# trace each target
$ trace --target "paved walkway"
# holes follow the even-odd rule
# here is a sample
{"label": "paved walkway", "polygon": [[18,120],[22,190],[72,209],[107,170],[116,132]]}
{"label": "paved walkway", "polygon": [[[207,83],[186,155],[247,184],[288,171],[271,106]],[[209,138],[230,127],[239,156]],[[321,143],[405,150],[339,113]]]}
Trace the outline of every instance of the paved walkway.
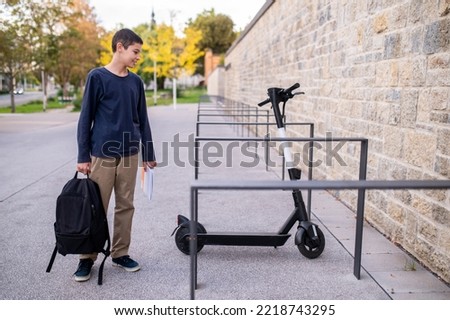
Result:
{"label": "paved walkway", "polygon": [[[189,185],[193,179],[192,150],[187,143],[195,130],[196,105],[179,105],[176,110],[171,107],[153,107],[149,111],[160,167],[156,170],[153,200],[149,202],[140,189],[136,190],[136,211],[133,229],[133,242],[129,254],[141,263],[143,269],[137,273],[125,273],[106,262],[103,286],[96,286],[97,264],[91,281],[77,284],[71,277],[77,266],[77,256],[57,256],[51,274],[44,273],[54,245],[52,225],[54,221],[55,200],[65,182],[74,175],[76,156],[75,136],[78,113],[53,113],[30,115],[0,116],[0,181],[0,249],[3,254],[0,264],[0,299],[123,299],[130,300],[189,299],[189,257],[179,252],[171,234],[176,225],[176,216],[180,214],[189,215]],[[363,248],[363,271],[360,281],[353,276],[353,244],[355,221],[353,213],[325,192],[314,192],[313,197],[313,219],[323,229],[327,242],[323,254],[315,260],[309,260],[300,255],[291,238],[284,247],[276,248],[207,246],[199,253],[199,288],[196,293],[196,299],[281,299],[285,300],[326,299],[450,299],[450,288],[370,227],[365,225]],[[200,194],[199,220],[210,231],[240,231],[269,232],[277,230],[292,210],[291,192],[204,192]],[[259,163],[251,168],[243,168],[235,164],[241,162],[243,156],[236,147],[233,151],[232,165],[213,168],[201,167],[199,179],[279,179],[277,170],[267,172],[263,164]],[[235,135],[230,127],[205,131],[203,135]],[[215,160],[227,160],[217,155]]]}

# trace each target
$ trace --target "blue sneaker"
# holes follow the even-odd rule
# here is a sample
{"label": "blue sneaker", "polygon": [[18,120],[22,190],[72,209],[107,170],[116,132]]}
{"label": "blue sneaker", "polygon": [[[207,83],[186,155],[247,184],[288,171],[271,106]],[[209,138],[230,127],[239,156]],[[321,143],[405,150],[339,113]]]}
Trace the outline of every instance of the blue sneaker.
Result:
{"label": "blue sneaker", "polygon": [[116,258],[112,258],[113,266],[116,266],[121,267],[127,271],[130,272],[134,272],[140,270],[140,266],[137,262],[132,259],[127,255],[124,256]]}
{"label": "blue sneaker", "polygon": [[74,274],[74,277],[75,281],[79,282],[83,282],[89,280],[91,275],[92,265],[93,267],[94,262],[92,259],[88,258],[86,259],[80,259],[77,270]]}

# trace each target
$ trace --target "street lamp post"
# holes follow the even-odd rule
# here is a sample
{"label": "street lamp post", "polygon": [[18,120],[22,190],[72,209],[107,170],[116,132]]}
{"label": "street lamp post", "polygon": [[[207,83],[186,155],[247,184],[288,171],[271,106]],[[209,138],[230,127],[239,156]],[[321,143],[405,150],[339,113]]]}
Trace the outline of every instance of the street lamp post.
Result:
{"label": "street lamp post", "polygon": [[[154,104],[156,107],[157,103],[157,79],[156,64],[157,66],[156,60],[157,56],[156,55],[156,48],[153,55],[153,83],[154,81],[153,90],[153,98]],[[156,24],[154,10],[152,7],[151,22],[151,31],[154,39],[156,40],[157,35],[156,30]]]}
{"label": "street lamp post", "polygon": [[153,98],[155,107],[157,104],[157,82],[156,65],[156,58],[154,58],[153,61],[154,70],[153,71],[153,77],[154,85],[153,92],[154,90]]}

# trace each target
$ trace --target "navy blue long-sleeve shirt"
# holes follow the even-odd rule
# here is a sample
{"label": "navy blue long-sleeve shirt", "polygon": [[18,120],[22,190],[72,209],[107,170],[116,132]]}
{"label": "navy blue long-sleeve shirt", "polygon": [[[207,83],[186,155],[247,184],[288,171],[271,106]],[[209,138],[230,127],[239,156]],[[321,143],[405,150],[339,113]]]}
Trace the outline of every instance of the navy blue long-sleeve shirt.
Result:
{"label": "navy blue long-sleeve shirt", "polygon": [[91,162],[91,156],[106,158],[116,158],[130,156],[138,153],[141,145],[143,161],[154,161],[155,157],[151,131],[148,119],[144,88],[140,77],[129,71],[127,76],[120,77],[102,67],[91,70],[88,75],[79,119],[77,136],[78,144],[78,163]]}

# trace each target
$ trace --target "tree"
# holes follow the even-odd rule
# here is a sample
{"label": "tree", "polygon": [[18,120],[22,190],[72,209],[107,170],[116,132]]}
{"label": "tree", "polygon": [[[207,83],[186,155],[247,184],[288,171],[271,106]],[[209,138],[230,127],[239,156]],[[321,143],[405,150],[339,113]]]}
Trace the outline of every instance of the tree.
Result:
{"label": "tree", "polygon": [[145,79],[150,79],[156,65],[156,70],[158,77],[159,86],[163,83],[165,78],[178,79],[182,72],[188,75],[192,75],[195,71],[196,67],[195,61],[204,53],[199,49],[198,44],[202,37],[201,32],[188,26],[184,31],[184,37],[178,37],[172,27],[165,24],[156,25],[153,31],[148,26],[144,27],[140,26],[135,30],[142,35],[145,40],[143,47],[142,60],[138,66],[138,73]]}
{"label": "tree", "polygon": [[[229,16],[222,14],[216,14],[213,8],[209,10],[205,10],[200,14],[196,18],[194,21],[190,20],[187,25],[202,32],[202,39],[199,43],[199,49],[204,52],[208,49],[212,50],[215,54],[224,54],[230,47],[238,35],[233,30],[234,23]],[[204,74],[204,63],[203,54],[198,61],[197,65],[199,66],[197,70],[200,73]]]}
{"label": "tree", "polygon": [[70,18],[65,22],[66,28],[62,34],[58,37],[58,47],[57,64],[55,68],[55,75],[58,82],[63,89],[63,97],[68,95],[67,84],[80,85],[86,76],[88,71],[97,65],[97,61],[101,50],[100,41],[98,35],[101,31],[98,27],[95,20],[92,9],[85,0],[75,0],[72,4]]}
{"label": "tree", "polygon": [[98,64],[102,65],[106,65],[107,64],[111,61],[112,57],[112,50],[111,45],[113,36],[113,32],[111,30],[110,32],[104,33],[100,39],[100,50],[98,60]]}
{"label": "tree", "polygon": [[158,78],[164,79],[168,77],[171,78],[171,70],[173,67],[173,63],[175,59],[175,54],[173,50],[175,43],[175,33],[174,28],[165,24],[157,25],[156,32],[156,38],[151,49],[156,57],[156,66]]}
{"label": "tree", "polygon": [[33,58],[35,62],[35,71],[40,72],[41,74],[43,93],[43,111],[47,108],[49,76],[55,73],[58,64],[59,48],[59,38],[67,29],[65,23],[71,18],[71,10],[72,0],[66,0],[57,1],[47,0],[42,0],[38,1],[28,0],[23,3],[25,10],[24,22],[30,29],[30,36],[33,42]]}
{"label": "tree", "polygon": [[199,14],[194,21],[189,21],[187,25],[201,31],[203,36],[199,44],[200,49],[204,51],[207,49],[211,49],[214,53],[219,54],[225,53],[235,40],[237,35],[233,30],[234,23],[229,16],[222,14],[216,14],[214,9],[204,10],[203,13]]}
{"label": "tree", "polygon": [[30,66],[36,72],[41,74],[43,93],[43,110],[46,111],[47,99],[47,86],[49,74],[53,73],[57,64],[58,50],[58,36],[66,29],[64,23],[68,19],[69,15],[67,9],[72,4],[71,0],[63,0],[59,1],[47,0],[22,0],[11,6],[11,16],[15,22],[17,21],[16,25],[22,36],[23,41],[29,46],[31,50],[32,60]]}
{"label": "tree", "polygon": [[0,22],[0,67],[8,81],[8,88],[10,93],[11,105],[11,112],[15,113],[15,105],[14,92],[16,88],[16,77],[24,71],[30,65],[31,59],[31,45],[27,40],[27,30],[23,26],[20,20],[15,18],[13,14],[18,1],[8,1],[7,5],[3,7],[0,13],[10,16],[11,18],[7,20],[2,18]]}
{"label": "tree", "polygon": [[14,23],[8,23],[4,22],[3,27],[5,29],[0,29],[0,67],[2,70],[8,81],[8,89],[10,93],[11,108],[11,112],[15,114],[15,105],[14,92],[16,89],[16,77],[21,73],[25,71],[25,67],[30,63],[31,52],[30,48],[27,44],[24,37]]}
{"label": "tree", "polygon": [[145,83],[149,83],[153,77],[154,66],[156,62],[156,53],[154,44],[156,35],[156,25],[152,24],[150,25],[145,23],[137,26],[134,30],[143,40],[143,44],[142,48],[141,57],[134,69],[141,77]]}
{"label": "tree", "polygon": [[[49,76],[53,75],[66,93],[68,83],[77,84],[81,83],[89,69],[93,68],[96,64],[100,49],[100,42],[97,35],[102,32],[97,25],[92,9],[86,0],[8,0],[6,5],[1,8],[9,19],[0,23],[0,67],[10,80],[10,91],[13,92],[16,76],[25,70],[34,71],[37,78],[41,78],[44,98],[43,103],[43,110],[46,111],[47,97],[47,85]],[[14,96],[11,95],[13,111],[15,111]]]}
{"label": "tree", "polygon": [[200,49],[199,44],[203,39],[202,32],[192,27],[187,27],[184,31],[185,36],[182,40],[182,45],[183,49],[179,57],[179,63],[187,75],[193,75],[197,68],[196,61],[204,55],[204,51]]}

